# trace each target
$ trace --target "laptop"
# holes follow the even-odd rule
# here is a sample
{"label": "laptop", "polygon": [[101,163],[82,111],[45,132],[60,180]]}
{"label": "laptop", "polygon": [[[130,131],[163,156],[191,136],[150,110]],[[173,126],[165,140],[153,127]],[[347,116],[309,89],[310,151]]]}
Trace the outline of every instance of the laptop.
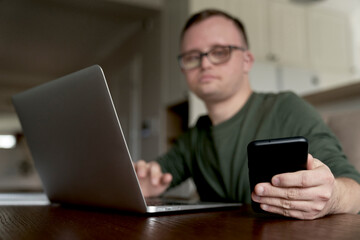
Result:
{"label": "laptop", "polygon": [[240,203],[170,202],[166,201],[165,205],[157,204],[153,206],[148,204],[142,194],[132,161],[104,74],[100,66],[95,65],[38,86],[16,95],[12,99],[37,170],[43,185],[44,191],[50,202],[110,208],[131,212],[142,213],[153,213],[203,209],[210,209],[242,206]]}

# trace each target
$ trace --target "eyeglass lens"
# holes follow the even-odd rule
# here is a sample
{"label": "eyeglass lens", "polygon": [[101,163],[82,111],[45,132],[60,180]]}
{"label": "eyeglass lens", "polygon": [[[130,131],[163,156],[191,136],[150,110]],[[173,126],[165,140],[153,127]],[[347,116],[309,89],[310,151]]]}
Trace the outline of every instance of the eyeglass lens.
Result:
{"label": "eyeglass lens", "polygon": [[181,56],[181,64],[184,69],[191,69],[200,66],[202,59],[203,56],[206,56],[209,60],[210,62],[214,64],[218,64],[226,62],[229,58],[230,56],[231,48],[227,46],[226,47],[220,46],[219,46],[212,49],[208,52],[206,53],[202,53],[199,51],[190,52]]}

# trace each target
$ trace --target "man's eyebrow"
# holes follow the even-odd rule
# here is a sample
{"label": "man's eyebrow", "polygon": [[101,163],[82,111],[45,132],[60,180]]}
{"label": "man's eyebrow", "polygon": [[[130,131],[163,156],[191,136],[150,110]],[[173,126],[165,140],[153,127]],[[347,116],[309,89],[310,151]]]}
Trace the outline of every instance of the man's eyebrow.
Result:
{"label": "man's eyebrow", "polygon": [[181,52],[181,55],[191,53],[201,53],[202,51],[198,49],[192,49],[187,51]]}
{"label": "man's eyebrow", "polygon": [[181,54],[185,54],[193,52],[201,52],[201,53],[210,51],[211,50],[216,47],[224,47],[228,46],[232,45],[231,46],[235,44],[220,44],[216,43],[218,44],[214,44],[210,46],[211,47],[207,49],[209,50],[203,51],[202,51],[198,48],[191,49],[187,51],[181,52]]}

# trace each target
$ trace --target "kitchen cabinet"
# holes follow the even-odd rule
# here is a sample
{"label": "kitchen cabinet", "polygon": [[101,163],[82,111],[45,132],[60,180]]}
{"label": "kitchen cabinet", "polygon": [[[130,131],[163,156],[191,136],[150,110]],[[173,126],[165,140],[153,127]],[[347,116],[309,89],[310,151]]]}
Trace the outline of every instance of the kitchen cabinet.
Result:
{"label": "kitchen cabinet", "polygon": [[350,28],[351,28],[349,16],[343,13],[332,10],[324,9],[320,9],[309,9],[308,21],[309,37],[309,49],[311,66],[315,69],[323,71],[334,72],[352,72],[354,67],[352,60],[352,49],[353,43]]}
{"label": "kitchen cabinet", "polygon": [[305,9],[297,5],[291,4],[289,2],[279,1],[269,1],[269,23],[268,27],[270,32],[269,37],[270,46],[269,49],[269,59],[278,62],[283,66],[306,67],[308,58],[307,52],[306,23],[305,19],[306,15]]}
{"label": "kitchen cabinet", "polygon": [[215,0],[189,0],[188,10],[190,14],[191,15],[206,8],[206,9],[210,8],[217,9],[224,11],[228,11],[230,1],[228,0],[223,1]]}
{"label": "kitchen cabinet", "polygon": [[229,1],[228,10],[229,13],[237,17],[244,23],[249,43],[249,48],[254,55],[256,60],[260,61],[264,61],[268,60],[270,56],[269,51],[269,30],[267,26],[268,18],[268,0],[254,0],[250,1],[246,0],[233,0]]}
{"label": "kitchen cabinet", "polygon": [[292,91],[300,95],[308,94],[319,91],[323,88],[324,83],[321,77],[310,70],[305,68],[289,67],[283,67],[281,69],[279,81],[279,91]]}
{"label": "kitchen cabinet", "polygon": [[305,68],[293,67],[281,66],[280,64],[268,62],[255,62],[253,67],[250,73],[250,80],[251,86],[254,91],[267,92],[292,91],[300,95],[308,94],[314,92],[321,90],[323,87],[323,78],[312,71]]}
{"label": "kitchen cabinet", "polygon": [[[342,2],[330,1],[328,5],[325,4],[312,7],[308,9],[308,24],[309,46],[310,65],[312,69],[316,71],[322,80],[322,88],[328,89],[359,81],[360,77],[360,2],[348,0]],[[353,3],[351,6],[349,3]]]}

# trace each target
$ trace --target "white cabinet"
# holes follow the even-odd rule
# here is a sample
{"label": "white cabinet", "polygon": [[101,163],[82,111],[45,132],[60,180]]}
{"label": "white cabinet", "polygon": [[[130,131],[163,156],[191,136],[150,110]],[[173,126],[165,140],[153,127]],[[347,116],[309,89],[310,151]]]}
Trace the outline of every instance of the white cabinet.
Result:
{"label": "white cabinet", "polygon": [[285,66],[304,67],[307,65],[307,49],[306,26],[306,21],[305,19],[306,13],[304,8],[297,5],[291,4],[289,2],[279,1],[270,1],[269,8],[269,25],[270,37],[269,35],[270,46],[269,53],[271,58],[276,61]]}
{"label": "white cabinet", "polygon": [[[322,80],[322,88],[331,88],[349,84],[360,79],[360,1],[355,2],[351,0],[346,0],[341,4],[340,2],[330,1],[328,5],[323,4],[308,9],[308,24],[310,65],[318,74]],[[351,1],[354,4],[350,5]]]}
{"label": "white cabinet", "polygon": [[221,10],[226,11],[228,11],[229,0],[222,1],[216,0],[189,0],[189,7],[188,9],[190,14],[193,14],[204,9],[212,8]]}
{"label": "white cabinet", "polygon": [[253,91],[266,92],[293,91],[300,95],[302,95],[318,91],[323,87],[322,77],[316,74],[312,71],[308,69],[304,68],[282,66],[279,64],[268,62],[255,62],[253,67],[250,73],[250,81]]}
{"label": "white cabinet", "polygon": [[243,21],[247,31],[250,45],[250,49],[254,55],[257,61],[264,61],[277,62],[283,65],[302,67],[307,66],[306,41],[306,32],[305,9],[301,6],[292,4],[288,1],[280,0],[233,0],[229,2],[229,12]]}
{"label": "white cabinet", "polygon": [[279,88],[280,91],[291,91],[295,92],[300,95],[308,94],[314,92],[318,91],[322,89],[324,84],[320,76],[316,75],[315,73],[310,70],[305,68],[288,67],[284,67],[280,69]]}
{"label": "white cabinet", "polygon": [[349,16],[342,13],[326,9],[309,9],[309,22],[308,26],[309,32],[310,61],[313,68],[324,71],[337,72],[351,72],[354,66],[352,66],[352,39],[350,29],[350,21]]}
{"label": "white cabinet", "polygon": [[249,47],[251,51],[254,55],[256,60],[265,61],[269,56],[269,30],[267,26],[268,18],[268,0],[254,0],[250,1],[246,0],[233,0],[229,1],[228,10],[229,13],[237,17],[244,23],[249,43]]}

